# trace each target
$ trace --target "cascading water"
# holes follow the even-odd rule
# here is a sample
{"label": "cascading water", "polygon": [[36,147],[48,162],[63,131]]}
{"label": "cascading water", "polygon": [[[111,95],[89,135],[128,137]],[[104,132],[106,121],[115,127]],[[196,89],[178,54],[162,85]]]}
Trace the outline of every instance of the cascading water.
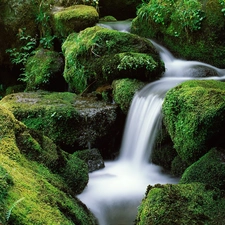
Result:
{"label": "cascading water", "polygon": [[[121,148],[118,160],[111,162],[106,162],[104,169],[90,173],[89,178],[89,182],[87,187],[82,194],[78,195],[79,199],[86,204],[88,208],[92,211],[98,220],[100,225],[131,225],[136,218],[137,208],[145,194],[146,188],[149,184],[153,185],[157,183],[165,184],[166,183],[176,183],[177,179],[171,177],[161,172],[161,168],[149,162],[149,159],[156,135],[161,123],[162,118],[161,111],[162,102],[166,92],[173,87],[186,80],[193,79],[216,79],[221,80],[225,79],[225,71],[204,63],[192,61],[186,61],[177,59],[166,49],[152,41],[152,42],[160,54],[161,58],[165,62],[166,72],[161,79],[146,86],[134,96],[128,115]],[[205,77],[204,71],[202,67],[208,69],[213,76]],[[198,73],[198,67],[202,68],[198,78],[194,77],[194,74]]]}

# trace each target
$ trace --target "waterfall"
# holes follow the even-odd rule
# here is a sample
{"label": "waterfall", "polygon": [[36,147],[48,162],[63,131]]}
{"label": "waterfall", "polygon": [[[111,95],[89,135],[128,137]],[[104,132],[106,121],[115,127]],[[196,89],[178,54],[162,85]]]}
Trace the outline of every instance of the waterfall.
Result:
{"label": "waterfall", "polygon": [[[161,109],[164,97],[167,91],[173,87],[186,80],[195,79],[212,79],[225,80],[225,71],[204,63],[193,61],[186,61],[177,59],[165,48],[152,41],[155,47],[158,51],[165,64],[166,70],[163,76],[160,80],[151,83],[147,85],[134,96],[127,118],[123,139],[118,160],[111,162],[106,162],[104,169],[90,173],[88,185],[81,195],[76,196],[85,203],[98,219],[100,225],[131,225],[135,219],[138,205],[139,205],[149,184],[153,185],[157,183],[165,184],[166,183],[177,183],[178,180],[163,173],[160,167],[149,162],[149,160],[156,136],[162,120]],[[195,77],[196,72],[199,76]],[[201,72],[199,73],[199,67]]]}

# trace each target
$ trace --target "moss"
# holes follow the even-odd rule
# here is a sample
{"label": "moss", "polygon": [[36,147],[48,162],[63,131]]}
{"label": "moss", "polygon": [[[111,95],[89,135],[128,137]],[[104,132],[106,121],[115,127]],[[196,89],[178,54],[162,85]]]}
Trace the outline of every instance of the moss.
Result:
{"label": "moss", "polygon": [[0,214],[0,223],[5,224],[6,224],[6,213],[7,211],[6,204],[5,202],[8,196],[8,192],[11,186],[13,186],[13,180],[12,178],[3,167],[0,166],[0,212],[3,212],[1,213]]}
{"label": "moss", "polygon": [[99,17],[98,13],[95,8],[91,6],[81,5],[74,5],[63,9],[54,13],[53,16],[53,21],[55,33],[58,37],[61,37],[65,39],[69,34],[74,32],[78,32],[88,27],[94,26],[98,21]]}
{"label": "moss", "polygon": [[89,177],[88,176],[88,165],[82,160],[77,157],[76,154],[72,154],[69,158],[66,165],[64,170],[63,171],[63,176],[66,181],[66,182],[75,193],[81,193],[87,184],[88,182]]}
{"label": "moss", "polygon": [[142,225],[149,224],[147,225],[181,224],[199,224],[209,225],[217,223],[218,224],[223,224],[225,216],[224,212],[225,202],[221,195],[219,191],[208,190],[203,184],[197,183],[192,183],[190,184],[185,184],[173,185],[169,184],[165,185],[157,185],[154,187],[149,187],[145,197],[142,202],[138,209],[138,214],[136,222],[137,225]]}
{"label": "moss", "polygon": [[127,114],[132,100],[136,92],[142,88],[143,86],[144,88],[145,83],[142,82],[135,79],[124,78],[126,79],[115,80],[112,85],[113,87],[113,97],[114,101],[118,104],[123,112],[123,113]]}
{"label": "moss", "polygon": [[187,183],[196,182],[204,183],[206,185],[211,187],[212,188],[218,188],[224,191],[225,187],[225,175],[224,154],[224,150],[220,151],[216,149],[212,149],[198,160],[185,170],[184,174],[183,174],[179,183],[183,184]]}
{"label": "moss", "polygon": [[139,37],[128,33],[122,33],[118,31],[95,26],[84,30],[78,34],[71,34],[63,44],[62,49],[65,56],[65,64],[64,76],[70,87],[74,91],[79,93],[88,87],[93,89],[103,84],[112,82],[114,79],[123,78],[134,78],[147,81],[154,80],[158,78],[164,70],[164,66],[152,45],[148,40]]}
{"label": "moss", "polygon": [[64,80],[62,74],[64,65],[62,57],[56,52],[44,49],[38,49],[35,54],[35,55],[30,57],[27,62],[25,68],[25,72],[22,79],[26,84],[26,90],[29,91],[41,89],[43,90],[56,91],[60,91],[64,90],[65,85],[64,84]]}
{"label": "moss", "polygon": [[[22,93],[14,95],[8,95],[2,100],[1,105],[5,105],[7,107],[12,110],[16,118],[26,124],[29,128],[41,131],[47,136],[51,138],[55,142],[62,145],[68,145],[73,144],[76,137],[76,132],[73,127],[76,126],[79,116],[77,111],[72,104],[75,100],[75,94],[66,92],[60,93],[55,92],[51,93],[45,92],[39,92],[37,93]],[[72,126],[68,126],[69,123]]]}
{"label": "moss", "polygon": [[224,102],[225,96],[225,85],[223,82],[210,80],[194,80],[192,81],[188,81],[174,88],[167,92],[163,105],[163,112],[166,126],[174,144],[175,148],[182,160],[189,165],[196,161],[213,147],[216,146],[224,146],[225,144],[223,138],[225,132],[224,127],[225,118],[224,115],[225,106]]}
{"label": "moss", "polygon": [[188,166],[187,163],[184,162],[178,154],[173,160],[171,164],[171,174],[175,175],[173,176],[181,177],[185,170],[185,168],[186,170]]}
{"label": "moss", "polygon": [[[12,113],[1,106],[0,109],[1,130],[0,147],[0,209],[0,220],[4,223],[7,219],[7,224],[50,224],[96,224],[96,220],[82,203],[76,199],[75,194],[77,190],[73,190],[65,180],[65,179],[58,174],[53,173],[50,169],[56,163],[61,166],[57,161],[59,156],[64,154],[55,150],[56,146],[48,139],[34,132],[29,133],[29,131],[25,125],[15,119]],[[83,169],[81,160],[73,160],[78,171],[82,171],[82,177],[88,177],[88,171]],[[84,185],[80,178],[81,186],[77,183],[77,189],[81,190]],[[67,155],[63,160],[70,162]],[[79,170],[78,166],[81,166],[81,170]]]}
{"label": "moss", "polygon": [[175,1],[163,0],[165,1],[152,0],[147,3],[142,4],[137,13],[137,17],[133,20],[132,27],[132,32],[149,38],[157,40],[169,49],[178,57],[187,58],[185,59],[202,61],[222,68],[224,64],[224,49],[223,42],[225,33],[224,32],[224,16],[222,12],[223,7],[219,0],[199,1],[185,1],[181,0]]}

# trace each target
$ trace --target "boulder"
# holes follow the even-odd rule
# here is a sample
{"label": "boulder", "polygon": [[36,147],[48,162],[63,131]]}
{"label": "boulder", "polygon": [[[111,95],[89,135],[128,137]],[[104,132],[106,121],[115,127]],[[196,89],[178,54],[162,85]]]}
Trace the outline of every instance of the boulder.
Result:
{"label": "boulder", "polygon": [[99,20],[99,16],[97,11],[94,7],[85,5],[75,5],[70,7],[62,8],[64,7],[59,8],[55,11],[53,13],[52,23],[53,23],[54,34],[59,38],[65,39],[69,34],[74,32],[78,32],[85,29],[85,28],[94,26],[98,21]]}
{"label": "boulder", "polygon": [[[43,134],[50,138],[64,150],[71,152],[89,147],[96,147],[100,150],[110,152],[116,145],[116,141],[117,137],[122,130],[119,126],[118,121],[118,106],[114,104],[109,104],[103,101],[99,101],[94,97],[81,97],[73,93],[63,92],[46,92],[41,91],[37,92],[17,93],[8,95],[1,100],[0,104],[12,111],[16,118],[24,123],[28,127],[43,132]],[[112,137],[112,133],[116,134]]]}
{"label": "boulder", "polygon": [[196,182],[198,182],[203,183],[209,187],[214,188],[218,188],[222,190],[225,190],[225,150],[223,149],[219,149],[213,148],[207,153],[189,167],[186,169],[179,182],[181,184]]}
{"label": "boulder", "polygon": [[218,67],[224,67],[225,61],[225,51],[224,42],[225,32],[224,28],[225,24],[224,15],[224,4],[222,1],[214,0],[203,1],[199,0],[195,1],[187,1],[179,0],[175,1],[165,0],[150,0],[143,4],[137,11],[137,17],[133,20],[131,32],[157,41],[169,49],[176,57],[183,58],[190,60],[196,60],[211,64]]}
{"label": "boulder", "polygon": [[113,81],[112,85],[113,89],[113,100],[117,103],[124,114],[127,114],[130,107],[130,105],[135,94],[135,93],[146,85],[147,84],[143,82],[135,79],[123,78],[125,79],[121,79]]}
{"label": "boulder", "polygon": [[88,89],[90,91],[103,84],[109,83],[110,84],[113,80],[121,78],[135,78],[144,81],[152,81],[157,79],[164,70],[164,65],[161,61],[158,54],[150,41],[132,34],[119,32],[119,31],[109,29],[97,26],[85,29],[78,34],[74,33],[68,36],[62,47],[65,58],[65,65],[64,76],[71,90],[75,92],[80,93]]}
{"label": "boulder", "polygon": [[148,225],[183,224],[197,224],[201,225],[206,224],[210,225],[219,224],[223,224],[225,217],[224,208],[225,210],[225,201],[223,196],[220,191],[208,189],[204,184],[198,183],[191,183],[189,184],[182,184],[174,185],[170,184],[162,185],[158,184],[154,186],[149,186],[146,192],[146,196],[142,201],[140,206],[138,208],[138,214],[136,220],[136,225]]}
{"label": "boulder", "polygon": [[73,154],[77,157],[85,161],[88,166],[89,173],[90,172],[91,172],[101,169],[105,167],[103,158],[102,157],[98,149],[94,148],[95,149],[88,149],[77,151]]}
{"label": "boulder", "polygon": [[225,143],[224,139],[225,129],[225,83],[213,80],[194,80],[190,81],[187,81],[168,91],[164,100],[163,106],[164,122],[174,144],[174,147],[183,161],[190,165],[196,161],[213,147],[225,147]]}
{"label": "boulder", "polygon": [[29,58],[28,59],[25,66],[25,71],[22,78],[19,79],[23,80],[26,84],[26,91],[42,90],[55,91],[64,91],[66,87],[66,84],[63,77],[63,73],[64,63],[63,59],[60,54],[54,51],[49,50],[41,48],[36,51],[34,55]]}

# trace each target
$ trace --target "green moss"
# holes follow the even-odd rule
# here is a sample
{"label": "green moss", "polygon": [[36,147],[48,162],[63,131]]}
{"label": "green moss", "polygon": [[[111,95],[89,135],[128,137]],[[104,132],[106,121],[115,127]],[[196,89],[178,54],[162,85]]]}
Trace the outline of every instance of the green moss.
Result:
{"label": "green moss", "polygon": [[194,80],[192,81],[188,81],[174,88],[167,92],[163,105],[163,112],[166,126],[174,144],[176,150],[183,161],[189,165],[197,160],[214,146],[224,146],[223,136],[225,131],[224,126],[225,119],[224,114],[225,106],[224,102],[225,96],[225,85],[223,82],[210,80],[206,81]]}
{"label": "green moss", "polygon": [[88,165],[82,160],[77,157],[76,154],[73,154],[68,160],[64,170],[63,171],[63,176],[67,183],[70,187],[76,193],[81,193],[86,185],[87,185],[89,177],[88,176]]}
{"label": "green moss", "polygon": [[71,89],[76,92],[82,92],[87,86],[91,86],[95,87],[103,84],[112,82],[115,78],[126,78],[124,77],[135,78],[147,81],[156,79],[164,71],[164,66],[159,58],[159,57],[152,45],[148,40],[139,37],[128,33],[122,33],[118,31],[95,26],[84,30],[78,34],[71,34],[63,44],[62,49],[65,56],[65,64],[64,76]]}
{"label": "green moss", "polygon": [[224,64],[224,51],[223,41],[225,36],[224,27],[224,16],[222,12],[222,6],[218,0],[201,1],[190,0],[192,1],[182,0],[173,1],[167,0],[152,0],[142,4],[137,13],[137,17],[132,21],[132,33],[135,33],[145,37],[155,39],[162,43],[172,52],[178,57],[186,58],[186,59],[203,61],[222,68]]}
{"label": "green moss", "polygon": [[35,93],[22,93],[14,95],[8,95],[1,101],[1,105],[5,106],[12,110],[16,118],[26,124],[29,128],[41,131],[47,136],[51,138],[55,143],[62,145],[72,145],[77,137],[76,131],[74,128],[76,125],[79,118],[78,112],[72,104],[75,100],[76,95],[72,93],[64,92],[39,92]]}
{"label": "green moss", "polygon": [[183,224],[197,224],[212,225],[216,223],[223,224],[225,216],[224,212],[225,206],[225,200],[221,196],[219,191],[208,190],[203,184],[197,183],[193,183],[189,184],[185,184],[173,185],[169,184],[165,185],[156,185],[155,187],[149,186],[146,195],[138,209],[138,214],[136,222],[137,225],[148,225]]}
{"label": "green moss", "polygon": [[197,161],[185,170],[184,174],[183,174],[179,183],[184,184],[186,183],[197,182],[203,183],[213,188],[225,189],[225,172],[224,157],[224,153],[216,149],[212,149]]}
{"label": "green moss", "polygon": [[[12,113],[1,106],[0,111],[1,128],[0,131],[0,186],[0,219],[2,223],[13,224],[24,224],[28,225],[39,224],[84,224],[96,224],[96,220],[83,204],[75,198],[75,193],[84,189],[84,179],[87,184],[88,171],[84,169],[86,164],[78,159],[70,160],[68,155],[64,155],[64,153],[57,149],[53,142],[47,138],[33,131],[29,131],[25,125],[15,119]],[[80,171],[80,176],[73,177],[76,182],[76,190],[73,190],[68,180],[58,174],[52,172],[54,169],[56,172],[56,165],[63,168],[57,168],[58,172],[62,171],[67,161],[67,167],[72,161],[76,166],[76,172]],[[58,161],[64,160],[63,163]],[[79,187],[79,181],[81,185]]]}
{"label": "green moss", "polygon": [[113,87],[113,97],[114,101],[118,104],[123,112],[123,113],[127,114],[132,100],[136,92],[142,88],[143,86],[144,88],[145,83],[142,82],[134,79],[124,78],[126,79],[115,80],[112,85]]}
{"label": "green moss", "polygon": [[63,71],[63,66],[64,66],[62,57],[57,53],[53,51],[42,49],[40,49],[36,51],[35,55],[29,58],[27,62],[25,67],[25,71],[21,80],[25,82],[26,84],[26,89],[27,91],[38,90],[38,89],[56,91],[63,90],[64,88],[64,80],[62,75]]}
{"label": "green moss", "polygon": [[97,10],[94,7],[85,5],[74,5],[63,9],[54,13],[53,16],[53,21],[55,32],[56,35],[65,39],[69,34],[74,32],[78,32],[88,27],[94,26],[98,21],[99,17]]}

